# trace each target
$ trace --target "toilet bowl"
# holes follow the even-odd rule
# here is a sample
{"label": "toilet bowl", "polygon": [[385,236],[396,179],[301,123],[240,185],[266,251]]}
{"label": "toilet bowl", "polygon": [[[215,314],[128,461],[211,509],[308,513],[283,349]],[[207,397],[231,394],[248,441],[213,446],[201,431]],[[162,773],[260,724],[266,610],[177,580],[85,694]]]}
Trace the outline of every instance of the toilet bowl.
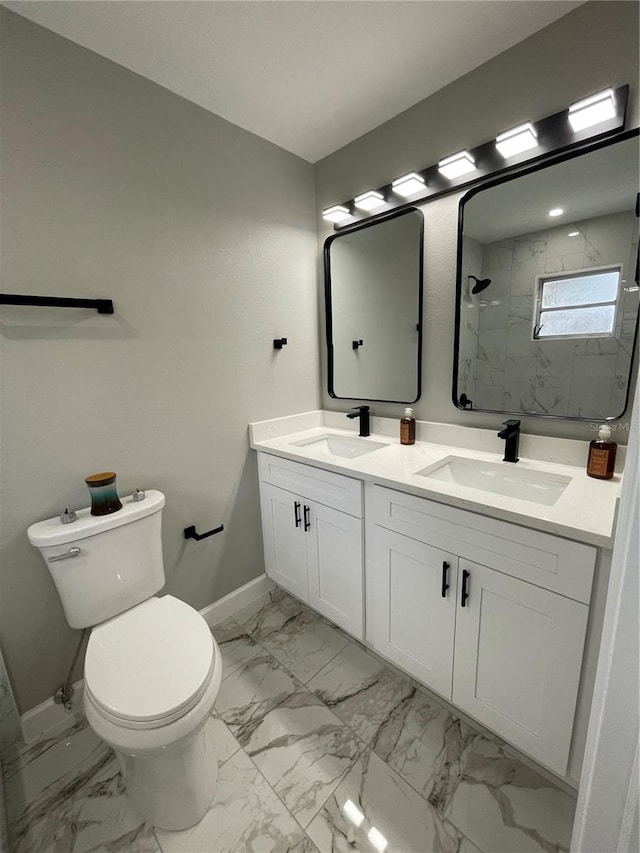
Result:
{"label": "toilet bowl", "polygon": [[69,520],[69,514],[35,523],[26,531],[30,542],[39,549],[56,586],[69,625],[74,628],[92,627],[85,660],[84,708],[90,726],[116,753],[129,799],[143,820],[163,829],[180,830],[196,824],[203,816],[214,798],[218,770],[209,719],[220,684],[222,665],[219,649],[204,618],[188,604],[169,595],[157,597],[165,582],[161,542],[161,514],[166,500],[160,491],[149,490],[122,498],[120,509],[106,516],[93,516],[89,507],[80,510]]}
{"label": "toilet bowl", "polygon": [[93,629],[89,639],[85,663],[84,709],[90,726],[116,753],[128,795],[133,806],[146,821],[160,828],[172,830],[184,829],[200,821],[214,798],[218,771],[215,749],[210,730],[207,726],[220,684],[222,664],[219,650],[207,624],[200,614],[184,602],[168,595],[161,598],[153,597]]}

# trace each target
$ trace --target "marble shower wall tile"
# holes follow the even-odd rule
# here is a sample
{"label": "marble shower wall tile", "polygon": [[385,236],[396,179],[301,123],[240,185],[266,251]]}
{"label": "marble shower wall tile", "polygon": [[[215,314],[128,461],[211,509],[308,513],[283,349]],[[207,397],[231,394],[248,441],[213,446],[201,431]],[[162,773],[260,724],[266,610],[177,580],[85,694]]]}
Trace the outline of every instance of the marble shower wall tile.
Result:
{"label": "marble shower wall tile", "polygon": [[368,752],[359,760],[308,827],[307,832],[322,853],[350,853],[355,850],[370,853],[376,849],[389,853],[458,853],[465,849],[461,833],[447,821],[442,819],[420,796],[374,753]]}
{"label": "marble shower wall tile", "polygon": [[543,777],[507,753],[498,742],[480,736],[468,755],[462,776],[444,816],[482,850],[494,853],[560,853],[569,849],[575,806],[574,798],[554,787]]}
{"label": "marble shower wall tile", "polygon": [[[544,231],[504,240],[485,246],[481,277],[496,277],[496,289],[493,283],[482,296],[500,300],[504,283],[510,275],[508,310],[503,318],[503,305],[481,308],[478,332],[476,378],[474,405],[481,408],[530,411],[558,415],[569,415],[599,419],[621,413],[625,398],[628,373],[607,360],[607,356],[616,356],[623,350],[630,350],[628,342],[633,340],[638,307],[638,293],[626,293],[617,316],[615,336],[611,338],[594,338],[570,341],[534,341],[531,336],[537,275],[574,270],[616,263],[623,263],[623,278],[631,282],[635,269],[635,256],[628,248],[637,237],[637,224],[633,212],[629,211],[582,222],[566,224]],[[507,377],[509,360],[536,358],[536,368],[528,383],[522,375]],[[503,358],[496,344],[496,334],[501,327],[507,330]],[[595,372],[589,372],[593,363],[581,360],[587,356],[597,356],[602,359]],[[567,235],[575,229],[580,233],[572,239]],[[594,411],[594,400],[601,409]]]}
{"label": "marble shower wall tile", "polygon": [[242,621],[247,633],[301,681],[305,682],[312,677],[349,642],[349,638],[342,632],[332,626],[304,605],[286,594],[281,594],[271,598],[269,602],[257,611],[249,615],[242,613],[236,615],[236,621]]}
{"label": "marble shower wall tile", "polygon": [[178,832],[155,830],[163,853],[256,853],[314,853],[313,844],[288,812],[244,751],[239,751],[220,768],[216,797],[211,807],[199,824],[190,829]]}

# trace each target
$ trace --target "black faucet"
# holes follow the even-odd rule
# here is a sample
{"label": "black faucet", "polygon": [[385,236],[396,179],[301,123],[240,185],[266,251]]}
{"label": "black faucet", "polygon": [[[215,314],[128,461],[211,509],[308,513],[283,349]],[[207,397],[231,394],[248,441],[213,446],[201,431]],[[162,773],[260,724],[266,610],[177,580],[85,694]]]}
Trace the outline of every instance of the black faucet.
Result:
{"label": "black faucet", "polygon": [[518,452],[521,420],[508,420],[502,425],[506,428],[497,433],[498,438],[505,439],[505,451],[503,461],[515,463],[518,462]]}
{"label": "black faucet", "polygon": [[352,419],[359,418],[359,435],[362,437],[366,437],[370,436],[370,408],[367,404],[362,406],[356,407],[347,414],[347,418]]}

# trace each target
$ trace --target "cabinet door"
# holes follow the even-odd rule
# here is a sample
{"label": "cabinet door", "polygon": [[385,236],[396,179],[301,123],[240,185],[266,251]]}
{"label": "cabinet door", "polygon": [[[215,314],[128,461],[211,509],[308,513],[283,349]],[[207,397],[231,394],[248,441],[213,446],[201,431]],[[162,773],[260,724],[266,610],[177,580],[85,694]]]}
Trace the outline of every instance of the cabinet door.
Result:
{"label": "cabinet door", "polygon": [[317,503],[305,502],[307,509],[305,515],[310,526],[308,531],[307,552],[309,572],[309,604],[334,623],[359,639],[363,639],[363,569],[362,520]]}
{"label": "cabinet door", "polygon": [[373,622],[371,633],[375,648],[384,656],[445,697],[451,699],[458,558],[454,555],[377,526],[372,526],[373,542],[367,544],[367,581],[372,584]]}
{"label": "cabinet door", "polygon": [[307,538],[305,534],[302,520],[303,510],[303,499],[292,493],[262,482],[261,487],[261,510],[265,559],[265,571],[276,583],[303,601],[309,601],[306,543]]}
{"label": "cabinet door", "polygon": [[459,587],[462,594],[463,572],[468,572],[466,585],[468,594],[464,607],[459,606],[456,618],[456,639],[453,694],[454,703],[507,740],[561,775],[566,772],[571,739],[588,613],[588,606],[491,569],[461,559]]}

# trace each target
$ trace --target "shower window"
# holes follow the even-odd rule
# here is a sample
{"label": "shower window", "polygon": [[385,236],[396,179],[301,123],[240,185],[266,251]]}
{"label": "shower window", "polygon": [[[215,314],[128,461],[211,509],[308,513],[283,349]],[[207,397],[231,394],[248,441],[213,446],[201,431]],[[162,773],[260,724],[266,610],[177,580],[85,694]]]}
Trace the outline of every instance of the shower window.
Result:
{"label": "shower window", "polygon": [[538,277],[533,334],[533,340],[543,339],[606,336],[611,337],[614,333],[621,272],[621,266],[589,269],[572,272]]}

